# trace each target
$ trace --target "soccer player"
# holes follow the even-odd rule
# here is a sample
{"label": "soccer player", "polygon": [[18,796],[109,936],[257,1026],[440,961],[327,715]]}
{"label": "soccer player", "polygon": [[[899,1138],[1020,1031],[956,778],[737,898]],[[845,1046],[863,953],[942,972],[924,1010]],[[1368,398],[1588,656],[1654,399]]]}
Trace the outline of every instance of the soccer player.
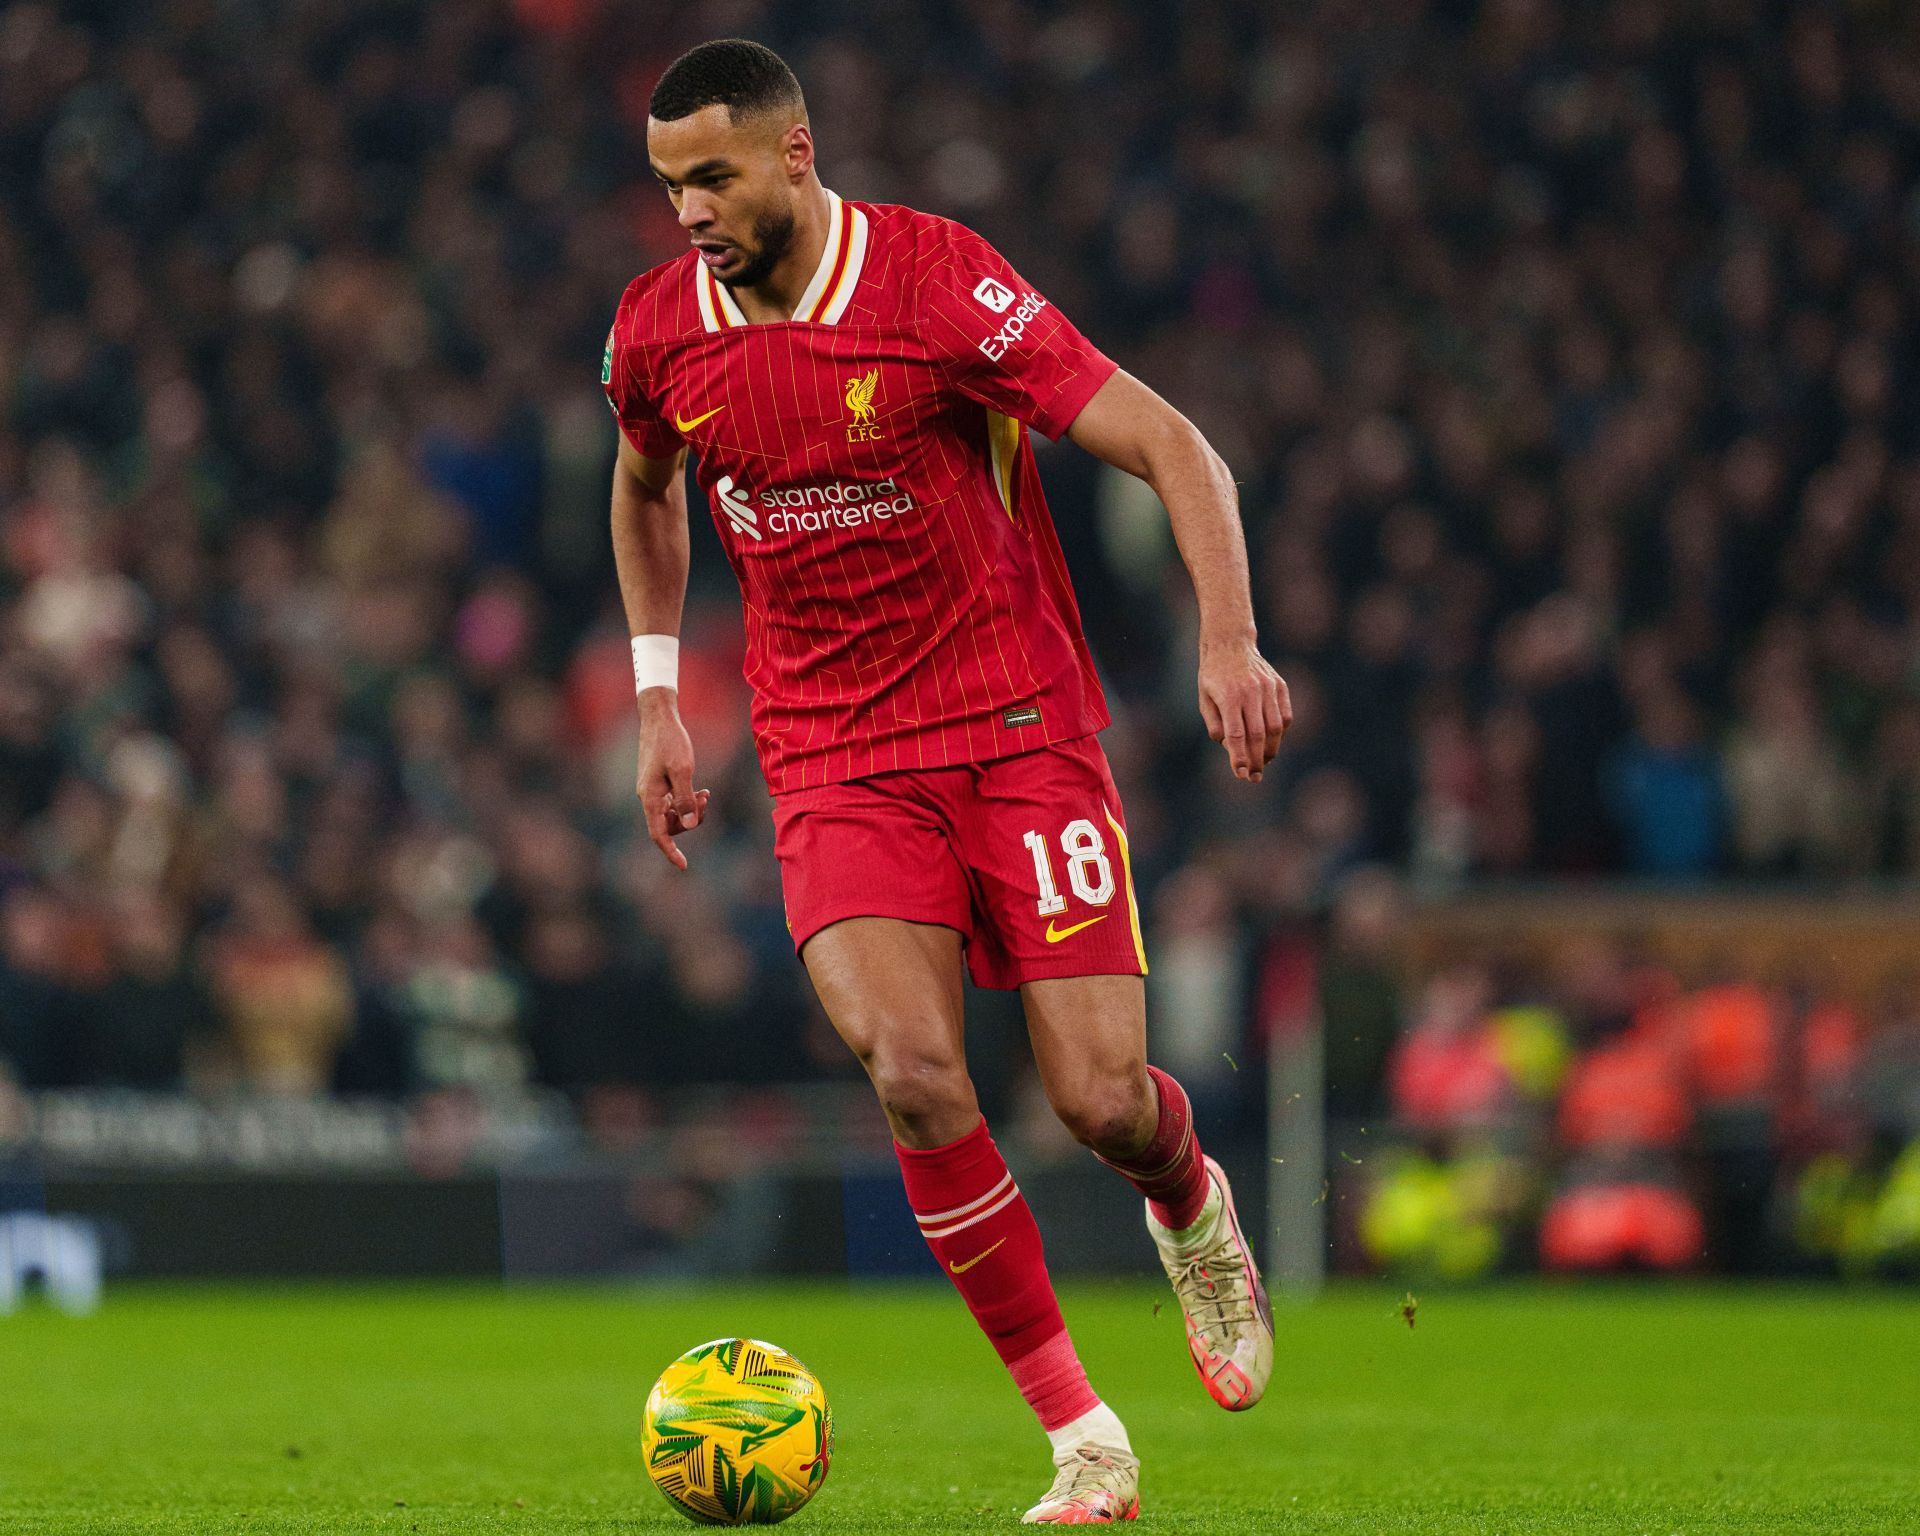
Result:
{"label": "soccer player", "polygon": [[743,593],[753,732],[774,803],[775,841],[792,939],[830,1019],[869,1073],[891,1126],[907,1193],[924,1236],[1050,1437],[1057,1476],[1027,1522],[1100,1523],[1136,1517],[1138,1465],[1121,1422],[1088,1385],[1052,1290],[1035,1221],[983,1121],[962,1053],[962,961],[979,985],[1020,989],[1044,1091],[1067,1128],[1146,1197],[1146,1223],[1183,1310],[1191,1358],[1209,1395],[1229,1410],[1256,1403],[1272,1369],[1272,1315],[1224,1173],[1198,1146],[1186,1093],[1146,1059],[1144,953],[1122,806],[1096,735],[1109,719],[1036,469],[1028,429],[1076,444],[1150,484],[1164,504],[1199,600],[1199,709],[1241,780],[1258,781],[1292,719],[1286,685],[1258,652],[1235,488],[1226,467],[1188,420],[1101,354],[982,238],[951,221],[901,207],[846,202],[821,184],[801,86],[776,53],[731,39],[698,46],[667,69],[650,99],[648,155],[693,249],[632,281],[608,337],[602,378],[622,430],[612,496],[613,547],[633,644],[641,731],[637,788],[652,839],[675,868],[708,803],[677,708],[677,639],[689,562],[684,466],[689,451]]}

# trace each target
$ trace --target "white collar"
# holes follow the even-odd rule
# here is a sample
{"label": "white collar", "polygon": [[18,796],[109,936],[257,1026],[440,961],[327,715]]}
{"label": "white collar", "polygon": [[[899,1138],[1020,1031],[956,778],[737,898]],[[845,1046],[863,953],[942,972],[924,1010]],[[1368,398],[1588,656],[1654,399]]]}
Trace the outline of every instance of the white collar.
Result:
{"label": "white collar", "polygon": [[[821,261],[793,313],[792,321],[833,325],[844,315],[861,274],[869,242],[870,222],[863,212],[828,189],[829,223]],[[750,324],[729,288],[716,280],[703,262],[695,262],[694,275],[697,302],[705,331],[714,332]]]}

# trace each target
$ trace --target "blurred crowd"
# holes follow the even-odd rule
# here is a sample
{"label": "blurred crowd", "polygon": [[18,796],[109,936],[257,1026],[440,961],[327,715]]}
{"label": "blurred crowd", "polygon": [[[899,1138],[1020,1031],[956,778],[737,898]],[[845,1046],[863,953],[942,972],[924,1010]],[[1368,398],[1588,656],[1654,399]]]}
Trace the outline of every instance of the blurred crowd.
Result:
{"label": "blurred crowd", "polygon": [[[1804,976],[1769,984],[1730,964],[1689,976],[1623,943],[1592,939],[1566,943],[1553,956],[1476,955],[1402,988],[1397,970],[1380,971],[1398,1005],[1392,1033],[1372,1037],[1382,1070],[1350,1098],[1334,1129],[1335,1171],[1345,1193],[1336,1225],[1350,1259],[1412,1274],[1464,1279],[1502,1268],[1748,1272],[1828,1269],[1920,1275],[1920,971],[1897,972],[1866,988]],[[1339,989],[1328,993],[1328,1036],[1364,1035],[1365,1015],[1343,1010]]]}
{"label": "blurred crowd", "polygon": [[[710,532],[697,528],[681,698],[716,805],[679,880],[637,834],[630,676],[604,524],[613,430],[596,378],[606,324],[628,276],[682,247],[644,158],[645,97],[662,67],[693,41],[744,32],[783,49],[807,85],[825,180],[847,196],[909,202],[976,225],[1098,341],[1202,424],[1240,479],[1265,645],[1292,685],[1298,724],[1264,786],[1235,787],[1194,711],[1192,604],[1160,514],[1135,485],[1065,448],[1041,459],[1118,721],[1108,740],[1133,826],[1167,1049],[1199,1066],[1230,1054],[1263,983],[1245,956],[1374,862],[1435,890],[1482,877],[1620,875],[1845,881],[1920,875],[1920,401],[1916,387],[1920,24],[1910,7],[1764,0],[1303,0],[1303,4],[840,0],[433,0],[0,0],[0,1073],[27,1085],[502,1092],[791,1078],[849,1070],[791,960],[739,674],[738,604]],[[1245,1107],[1216,1065],[1202,1090]]]}

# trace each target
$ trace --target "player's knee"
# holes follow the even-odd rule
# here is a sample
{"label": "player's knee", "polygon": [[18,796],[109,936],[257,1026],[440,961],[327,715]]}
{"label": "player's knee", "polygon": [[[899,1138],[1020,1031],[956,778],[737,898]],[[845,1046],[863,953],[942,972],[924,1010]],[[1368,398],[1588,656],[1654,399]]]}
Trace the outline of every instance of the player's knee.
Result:
{"label": "player's knee", "polygon": [[864,1062],[883,1107],[897,1126],[917,1127],[945,1123],[967,1110],[974,1098],[963,1057],[911,1049],[881,1048],[869,1053]]}
{"label": "player's knee", "polygon": [[1052,1097],[1056,1114],[1078,1142],[1106,1156],[1125,1156],[1134,1153],[1153,1132],[1154,1104],[1150,1082],[1144,1072],[1084,1077]]}

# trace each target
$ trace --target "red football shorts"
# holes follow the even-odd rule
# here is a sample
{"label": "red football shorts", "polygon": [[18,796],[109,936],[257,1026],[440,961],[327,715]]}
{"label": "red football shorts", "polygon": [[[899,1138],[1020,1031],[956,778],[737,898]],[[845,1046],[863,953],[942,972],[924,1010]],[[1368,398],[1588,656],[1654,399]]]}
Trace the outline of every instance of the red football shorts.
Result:
{"label": "red football shorts", "polygon": [[943,925],[962,933],[972,978],[981,986],[1007,989],[1044,978],[1111,974],[1144,975],[1147,969],[1120,799],[1099,741],[1092,735],[977,764],[894,772],[777,796],[773,818],[789,926],[798,952],[821,929],[852,916],[876,916]]}

